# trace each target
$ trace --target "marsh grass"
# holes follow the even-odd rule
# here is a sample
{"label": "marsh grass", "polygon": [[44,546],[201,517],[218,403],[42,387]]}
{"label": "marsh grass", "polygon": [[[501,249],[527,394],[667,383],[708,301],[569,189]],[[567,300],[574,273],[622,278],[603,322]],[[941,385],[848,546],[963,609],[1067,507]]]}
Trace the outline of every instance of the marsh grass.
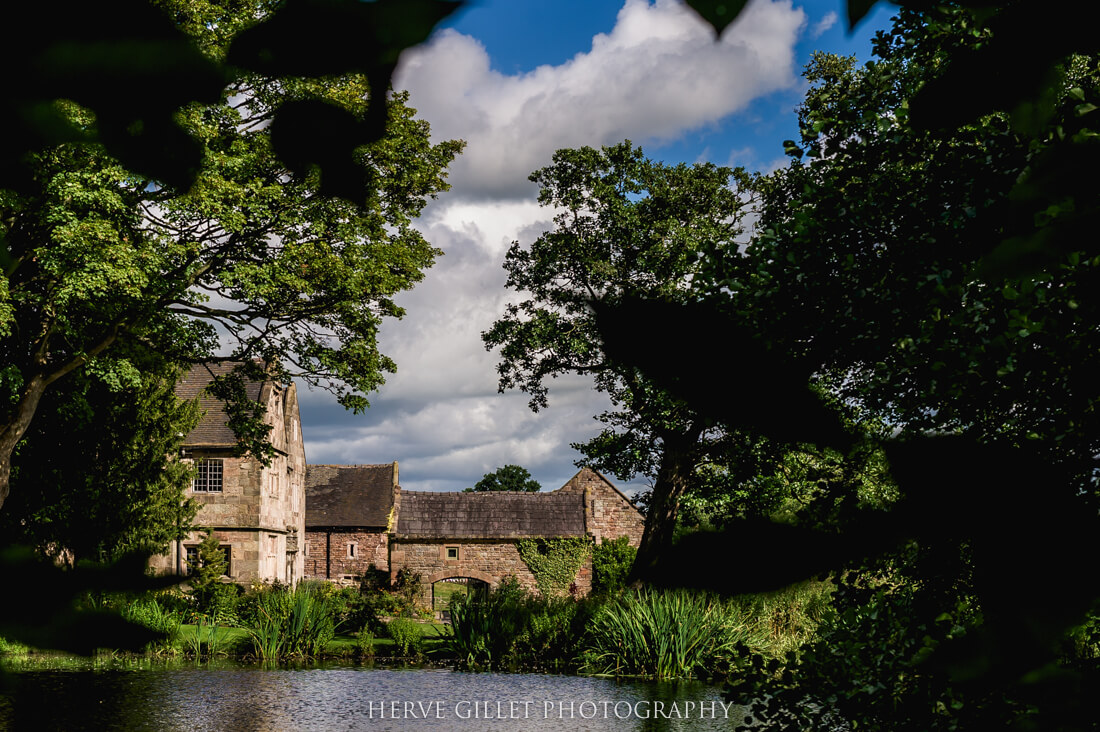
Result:
{"label": "marsh grass", "polygon": [[122,616],[128,621],[140,624],[162,635],[162,640],[154,641],[147,646],[146,652],[156,655],[174,655],[180,651],[180,633],[182,622],[180,614],[161,605],[154,596],[135,600],[122,608]]}
{"label": "marsh grass", "polygon": [[733,604],[711,595],[680,590],[672,591],[641,590],[622,595],[606,603],[592,618],[585,643],[583,672],[598,675],[631,676],[661,679],[707,678],[715,674],[715,670],[728,667],[738,643],[750,645],[757,641],[757,630]]}
{"label": "marsh grass", "polygon": [[210,619],[208,625],[208,617],[200,615],[197,619],[197,623],[189,629],[191,632],[181,634],[183,650],[186,654],[197,659],[206,658],[212,658],[219,655],[228,655],[230,632],[229,628],[222,628],[215,620]]}
{"label": "marsh grass", "polygon": [[257,598],[254,621],[246,630],[252,642],[253,651],[258,660],[273,661],[289,658],[314,658],[322,655],[327,645],[335,636],[335,611],[332,603],[323,593],[308,585],[301,585],[292,591],[280,587],[263,593]]}

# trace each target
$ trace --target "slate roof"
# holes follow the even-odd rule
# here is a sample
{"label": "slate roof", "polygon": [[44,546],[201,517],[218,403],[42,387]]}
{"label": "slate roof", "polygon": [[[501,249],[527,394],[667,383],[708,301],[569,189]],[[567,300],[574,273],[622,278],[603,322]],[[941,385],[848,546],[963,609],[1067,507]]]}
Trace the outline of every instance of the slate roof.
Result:
{"label": "slate roof", "polygon": [[585,536],[585,510],[583,494],[558,491],[543,493],[495,492],[426,492],[401,490],[396,534],[403,537],[458,538],[500,538]]}
{"label": "slate roof", "polygon": [[[193,365],[190,370],[176,385],[175,392],[180,399],[187,400],[198,398],[202,415],[198,424],[187,436],[183,442],[183,447],[233,447],[237,445],[237,438],[228,426],[228,417],[222,401],[207,394],[205,390],[214,377],[229,374],[238,364],[224,362]],[[265,382],[245,379],[245,391],[251,399],[259,402]]]}
{"label": "slate roof", "polygon": [[388,527],[389,517],[394,502],[395,462],[390,464],[345,466],[331,465],[307,465],[305,481],[305,526],[362,527]]}

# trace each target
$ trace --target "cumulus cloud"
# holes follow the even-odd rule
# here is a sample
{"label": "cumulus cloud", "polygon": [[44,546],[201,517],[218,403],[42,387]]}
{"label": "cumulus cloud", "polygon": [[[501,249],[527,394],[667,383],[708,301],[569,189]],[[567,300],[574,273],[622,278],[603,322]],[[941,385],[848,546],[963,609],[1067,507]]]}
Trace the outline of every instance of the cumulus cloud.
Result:
{"label": "cumulus cloud", "polygon": [[[404,57],[394,86],[410,89],[412,105],[432,124],[434,139],[463,138],[469,146],[451,168],[452,191],[430,206],[417,225],[445,254],[417,288],[396,298],[408,316],[383,326],[379,345],[399,365],[363,416],[343,412],[326,393],[303,391],[300,396],[310,463],[379,463],[399,460],[403,486],[423,490],[457,490],[475,483],[484,473],[508,463],[523,464],[548,490],[560,486],[576,471],[572,463],[581,457],[569,444],[587,440],[601,429],[593,417],[610,406],[586,378],[566,376],[552,382],[549,409],[532,414],[525,393],[497,394],[497,354],[484,351],[480,336],[518,296],[504,287],[503,256],[513,239],[528,244],[551,226],[552,211],[538,207],[528,174],[549,163],[552,152],[561,147],[612,144],[628,137],[638,143],[669,138],[718,122],[762,95],[795,85],[793,46],[806,21],[788,0],[756,0],[718,44],[707,26],[677,1],[626,0],[612,31],[594,37],[590,49],[557,66],[542,66],[526,74],[507,75],[494,71],[479,41],[451,30],[441,33],[428,45]],[[640,479],[627,491],[644,486]]]}
{"label": "cumulus cloud", "polygon": [[506,75],[492,69],[485,48],[476,40],[452,30],[442,32],[424,47],[405,53],[395,79],[395,87],[409,89],[412,103],[432,125],[436,139],[466,138],[469,147],[451,169],[456,195],[471,197],[530,197],[534,188],[526,179],[533,170],[547,164],[553,151],[564,147],[610,144],[629,138],[638,142],[667,139],[720,120],[747,106],[753,99],[796,83],[794,46],[806,17],[787,0],[753,2],[717,44],[709,27],[680,3],[669,0],[626,0],[612,31],[594,36],[591,49],[558,66],[543,66],[523,75]]}

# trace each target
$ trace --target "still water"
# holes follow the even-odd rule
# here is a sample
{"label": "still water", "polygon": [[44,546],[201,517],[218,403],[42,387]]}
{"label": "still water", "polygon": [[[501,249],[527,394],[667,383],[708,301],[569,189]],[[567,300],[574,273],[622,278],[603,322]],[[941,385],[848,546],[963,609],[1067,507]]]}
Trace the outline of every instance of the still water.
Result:
{"label": "still water", "polygon": [[724,701],[719,688],[700,684],[662,684],[534,674],[477,674],[428,669],[383,669],[337,664],[291,669],[265,669],[227,664],[215,665],[99,668],[94,670],[25,670],[0,676],[0,730],[148,730],[161,732],[323,730],[500,730],[730,730],[741,718],[743,710]]}

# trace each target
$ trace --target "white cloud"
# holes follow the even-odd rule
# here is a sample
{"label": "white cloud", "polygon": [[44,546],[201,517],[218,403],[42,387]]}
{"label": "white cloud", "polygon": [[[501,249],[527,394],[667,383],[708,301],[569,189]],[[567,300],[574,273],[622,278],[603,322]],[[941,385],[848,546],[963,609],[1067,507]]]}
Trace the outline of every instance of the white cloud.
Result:
{"label": "white cloud", "polygon": [[404,320],[386,324],[379,337],[382,351],[396,360],[399,370],[371,400],[373,407],[359,417],[343,412],[326,393],[300,393],[310,463],[377,463],[399,460],[404,487],[432,490],[455,490],[471,485],[486,472],[509,462],[525,466],[547,488],[559,487],[576,471],[572,463],[581,456],[568,445],[594,436],[601,426],[592,417],[608,408],[607,398],[593,391],[589,380],[569,375],[552,381],[549,409],[532,414],[524,393],[497,394],[497,354],[485,352],[480,336],[517,296],[504,288],[503,257],[513,239],[528,244],[549,227],[552,213],[534,203],[535,187],[526,178],[559,148],[668,139],[722,120],[762,95],[796,85],[793,47],[806,17],[787,0],[756,0],[717,44],[710,29],[677,1],[626,0],[612,31],[594,37],[591,48],[562,64],[511,76],[492,70],[484,47],[476,40],[453,31],[442,32],[427,46],[405,55],[394,86],[411,90],[411,104],[432,124],[434,139],[463,138],[469,145],[451,168],[452,191],[430,206],[417,225],[445,254],[417,288],[396,298],[409,312]]}
{"label": "white cloud", "polygon": [[823,34],[835,25],[838,20],[838,14],[834,11],[829,11],[825,16],[814,25],[810,32],[809,37],[813,40],[820,38]]}
{"label": "white cloud", "polygon": [[480,42],[451,30],[442,32],[427,45],[403,55],[394,86],[410,90],[412,105],[431,121],[436,139],[466,138],[468,148],[451,170],[456,195],[471,197],[530,196],[534,189],[526,178],[533,170],[547,164],[553,151],[568,146],[612,144],[628,137],[637,142],[666,139],[720,120],[741,109],[757,97],[795,84],[793,47],[806,17],[787,0],[753,2],[717,44],[710,29],[682,4],[671,0],[626,0],[612,31],[594,37],[591,49],[558,66],[543,66],[522,75],[506,75],[491,69],[487,53]]}

